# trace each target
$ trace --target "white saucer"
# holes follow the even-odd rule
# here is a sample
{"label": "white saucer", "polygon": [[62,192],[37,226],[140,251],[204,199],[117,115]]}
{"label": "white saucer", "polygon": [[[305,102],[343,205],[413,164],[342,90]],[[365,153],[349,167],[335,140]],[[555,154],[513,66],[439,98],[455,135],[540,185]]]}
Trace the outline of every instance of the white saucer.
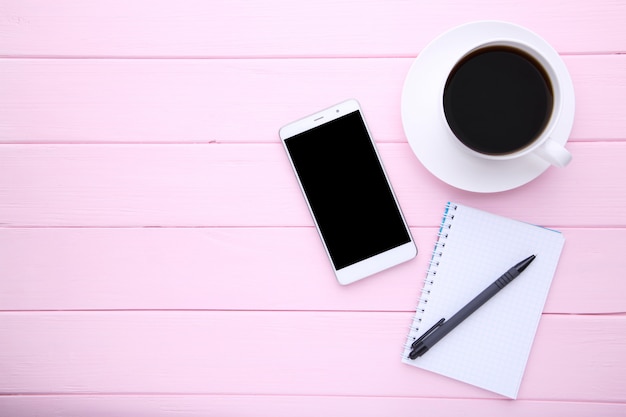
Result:
{"label": "white saucer", "polygon": [[557,74],[561,88],[563,108],[550,137],[561,145],[567,143],[574,119],[575,100],[573,84],[566,67],[559,55],[548,43],[536,34],[522,27],[510,23],[493,21],[481,21],[463,25],[448,31],[430,43],[419,55],[412,65],[404,84],[401,105],[404,130],[411,148],[421,162],[430,172],[443,181],[460,189],[477,192],[497,192],[512,189],[528,183],[546,170],[551,165],[531,153],[512,160],[491,160],[472,155],[461,148],[447,126],[441,110],[443,90],[449,73],[459,59],[478,46],[487,42],[499,40],[511,41],[528,45],[542,54]]}

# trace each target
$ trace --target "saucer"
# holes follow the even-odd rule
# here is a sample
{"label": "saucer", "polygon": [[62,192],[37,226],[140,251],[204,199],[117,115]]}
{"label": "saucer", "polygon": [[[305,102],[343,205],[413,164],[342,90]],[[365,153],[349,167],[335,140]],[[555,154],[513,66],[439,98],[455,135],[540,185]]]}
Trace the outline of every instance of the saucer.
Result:
{"label": "saucer", "polygon": [[412,150],[423,165],[436,177],[454,187],[468,191],[488,193],[508,190],[524,185],[537,177],[551,165],[532,153],[510,160],[492,160],[474,156],[462,149],[446,124],[442,111],[443,91],[448,75],[459,59],[478,46],[492,41],[511,41],[527,45],[539,52],[553,68],[561,86],[562,100],[562,110],[550,137],[562,146],[567,142],[573,124],[575,104],[574,89],[569,73],[558,53],[542,38],[527,29],[507,22],[489,21],[479,21],[457,27],[441,35],[424,48],[412,65],[404,83],[401,105],[403,127]]}

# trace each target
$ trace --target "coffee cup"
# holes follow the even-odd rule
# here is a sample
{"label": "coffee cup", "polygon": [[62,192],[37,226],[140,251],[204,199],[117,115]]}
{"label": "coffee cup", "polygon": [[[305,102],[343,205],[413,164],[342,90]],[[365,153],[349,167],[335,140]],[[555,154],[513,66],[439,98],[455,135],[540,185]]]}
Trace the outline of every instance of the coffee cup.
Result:
{"label": "coffee cup", "polygon": [[477,46],[456,60],[449,73],[443,89],[441,111],[444,123],[456,143],[471,155],[492,160],[509,160],[533,154],[555,166],[564,167],[571,161],[571,154],[558,142],[550,137],[563,109],[562,86],[555,70],[541,53],[529,45],[515,40],[489,41]]}

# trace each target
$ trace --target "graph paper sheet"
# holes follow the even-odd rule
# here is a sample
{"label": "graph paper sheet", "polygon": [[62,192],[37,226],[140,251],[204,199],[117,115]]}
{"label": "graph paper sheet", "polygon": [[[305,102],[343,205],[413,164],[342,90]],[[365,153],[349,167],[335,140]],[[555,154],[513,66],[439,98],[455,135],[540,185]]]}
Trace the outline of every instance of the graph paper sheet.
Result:
{"label": "graph paper sheet", "polygon": [[[556,231],[492,214],[455,203],[448,203],[442,221],[439,238],[436,244],[417,309],[403,354],[403,362],[427,370],[512,398],[516,398],[542,312],[564,243],[563,235]],[[442,318],[449,318],[511,267],[532,254],[537,257],[523,273],[464,321],[422,356],[411,361],[408,356],[412,342]]]}

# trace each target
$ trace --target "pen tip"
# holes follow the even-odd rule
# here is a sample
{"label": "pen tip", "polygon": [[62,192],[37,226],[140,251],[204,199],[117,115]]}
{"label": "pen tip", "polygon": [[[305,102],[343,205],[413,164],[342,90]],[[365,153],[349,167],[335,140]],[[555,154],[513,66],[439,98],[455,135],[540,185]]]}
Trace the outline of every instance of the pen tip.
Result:
{"label": "pen tip", "polygon": [[536,257],[537,256],[533,254],[527,258],[516,265],[515,267],[518,271],[520,273],[525,270]]}

